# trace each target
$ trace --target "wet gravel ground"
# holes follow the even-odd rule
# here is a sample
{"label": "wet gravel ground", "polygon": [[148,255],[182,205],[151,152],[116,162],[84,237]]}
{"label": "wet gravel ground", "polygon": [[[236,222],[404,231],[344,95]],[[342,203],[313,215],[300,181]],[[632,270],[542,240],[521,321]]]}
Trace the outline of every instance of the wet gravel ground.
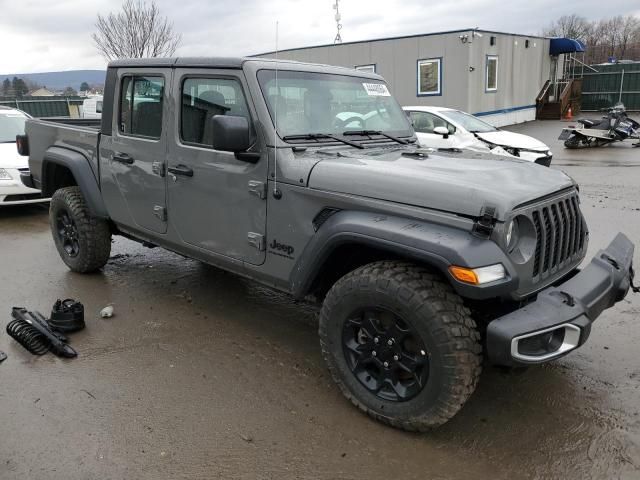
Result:
{"label": "wet gravel ground", "polygon": [[[498,479],[640,479],[640,295],[631,296],[601,316],[586,346],[555,363],[514,373],[485,367],[478,390],[458,416],[435,432],[420,435],[401,432],[372,421],[349,404],[332,383],[319,353],[314,309],[234,276],[159,249],[150,250],[123,239],[115,239],[111,260],[102,273],[84,276],[70,273],[59,259],[50,237],[45,208],[29,207],[0,209],[0,306],[2,331],[14,304],[47,312],[56,298],[75,297],[86,305],[87,329],[71,336],[80,358],[33,357],[0,331],[0,349],[10,357],[0,365],[0,479],[52,479],[359,478]],[[640,244],[640,150],[623,144],[601,149],[566,151],[556,139],[563,122],[535,122],[510,129],[536,136],[553,147],[554,167],[566,171],[581,184],[583,210],[591,229],[590,257],[621,229]],[[99,309],[112,303],[117,314],[111,319],[99,319]]]}

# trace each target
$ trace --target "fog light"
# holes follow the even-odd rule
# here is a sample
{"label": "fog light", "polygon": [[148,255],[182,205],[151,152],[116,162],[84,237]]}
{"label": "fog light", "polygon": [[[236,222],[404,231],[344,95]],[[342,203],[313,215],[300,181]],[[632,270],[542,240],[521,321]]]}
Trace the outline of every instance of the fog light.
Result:
{"label": "fog light", "polygon": [[0,168],[0,180],[12,180],[12,178],[8,171],[2,168]]}
{"label": "fog light", "polygon": [[540,331],[526,334],[513,338],[511,346],[511,353],[512,357],[518,360],[531,363],[538,363],[561,355],[576,348],[580,341],[581,332],[580,328],[572,324],[564,324]]}

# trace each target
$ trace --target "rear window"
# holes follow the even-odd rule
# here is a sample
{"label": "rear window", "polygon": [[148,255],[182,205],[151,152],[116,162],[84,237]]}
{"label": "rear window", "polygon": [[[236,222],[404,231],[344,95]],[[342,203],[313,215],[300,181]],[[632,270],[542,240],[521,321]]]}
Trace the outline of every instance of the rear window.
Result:
{"label": "rear window", "polygon": [[162,131],[162,123],[164,88],[164,78],[159,76],[126,76],[122,79],[120,100],[119,119],[119,133],[152,138],[160,138]]}

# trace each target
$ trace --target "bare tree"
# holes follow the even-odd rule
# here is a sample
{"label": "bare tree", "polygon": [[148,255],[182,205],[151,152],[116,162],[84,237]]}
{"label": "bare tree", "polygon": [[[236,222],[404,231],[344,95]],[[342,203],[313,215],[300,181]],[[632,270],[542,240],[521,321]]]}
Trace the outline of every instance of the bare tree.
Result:
{"label": "bare tree", "polygon": [[590,27],[590,23],[585,18],[575,14],[562,16],[552,23],[544,30],[543,35],[553,37],[565,37],[584,41]]}
{"label": "bare tree", "polygon": [[628,46],[633,42],[640,32],[640,20],[636,17],[632,15],[628,15],[622,19],[618,35],[619,45],[619,54],[620,58],[624,58]]}
{"label": "bare tree", "polygon": [[174,53],[181,41],[181,35],[174,32],[173,25],[167,18],[161,15],[159,9],[154,0],[148,2],[141,0],[125,0],[121,11],[116,13],[109,13],[106,17],[98,14],[96,24],[97,32],[91,35],[97,48],[108,61],[119,58],[142,58],[149,57],[170,56]]}

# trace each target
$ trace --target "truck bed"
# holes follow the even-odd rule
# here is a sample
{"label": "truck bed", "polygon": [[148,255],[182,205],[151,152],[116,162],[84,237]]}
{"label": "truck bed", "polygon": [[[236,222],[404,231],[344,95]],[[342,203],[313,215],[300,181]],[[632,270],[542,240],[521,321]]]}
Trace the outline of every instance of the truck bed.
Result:
{"label": "truck bed", "polygon": [[65,149],[79,153],[87,159],[96,178],[99,179],[98,153],[100,120],[88,119],[31,119],[27,121],[26,131],[29,141],[29,166],[36,186],[40,187],[43,160],[47,151],[53,148]]}

